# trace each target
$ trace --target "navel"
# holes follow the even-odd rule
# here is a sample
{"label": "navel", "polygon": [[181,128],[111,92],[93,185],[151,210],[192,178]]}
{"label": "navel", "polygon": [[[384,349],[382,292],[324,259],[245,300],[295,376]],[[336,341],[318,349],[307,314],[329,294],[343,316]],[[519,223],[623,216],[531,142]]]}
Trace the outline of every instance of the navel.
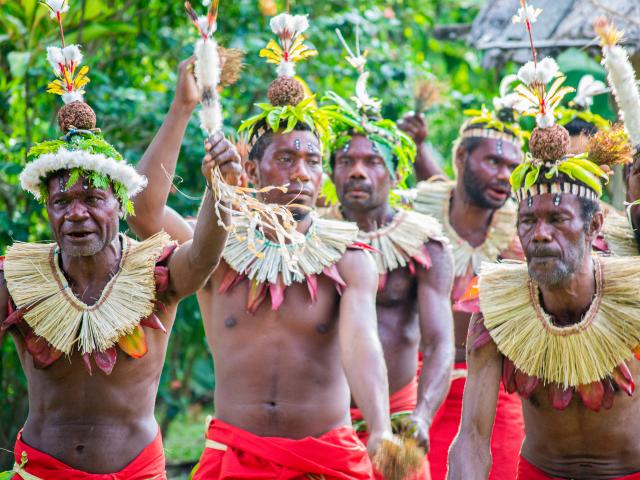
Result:
{"label": "navel", "polygon": [[231,317],[226,318],[224,322],[226,328],[232,328],[236,326],[237,325],[237,321],[235,317],[233,316],[229,316]]}

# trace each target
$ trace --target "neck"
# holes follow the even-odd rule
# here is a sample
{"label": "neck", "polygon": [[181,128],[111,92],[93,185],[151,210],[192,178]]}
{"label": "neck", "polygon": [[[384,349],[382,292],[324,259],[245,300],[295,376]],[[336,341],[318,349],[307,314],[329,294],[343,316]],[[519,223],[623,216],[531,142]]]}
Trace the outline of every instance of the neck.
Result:
{"label": "neck", "polygon": [[372,209],[366,210],[352,210],[343,207],[343,211],[344,217],[348,220],[356,223],[360,230],[367,232],[375,231],[391,221],[394,215],[394,212],[387,201],[381,205]]}
{"label": "neck", "polygon": [[74,284],[83,287],[88,287],[94,284],[102,284],[109,279],[117,268],[119,264],[121,256],[121,249],[119,236],[116,236],[113,242],[101,251],[94,255],[90,256],[70,256],[61,251],[62,268],[69,280]]}
{"label": "neck", "polygon": [[459,179],[454,189],[450,204],[449,221],[451,225],[459,236],[475,247],[483,243],[486,238],[491,222],[493,214],[496,210],[479,207],[473,204],[466,193],[462,184],[462,180]]}
{"label": "neck", "polygon": [[544,308],[549,314],[554,316],[555,320],[558,325],[566,325],[579,322],[584,313],[589,309],[596,291],[596,282],[594,272],[594,261],[588,253],[583,260],[581,268],[559,284],[551,285],[539,285],[542,298],[542,304]]}

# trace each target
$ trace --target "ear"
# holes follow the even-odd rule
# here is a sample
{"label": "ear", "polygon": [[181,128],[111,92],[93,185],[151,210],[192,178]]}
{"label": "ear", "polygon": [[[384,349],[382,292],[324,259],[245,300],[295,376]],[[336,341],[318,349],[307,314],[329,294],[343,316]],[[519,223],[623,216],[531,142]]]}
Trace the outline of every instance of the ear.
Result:
{"label": "ear", "polygon": [[604,218],[605,220],[604,213],[600,210],[594,214],[592,218],[589,233],[592,238],[595,238],[601,231],[603,227],[604,223]]}
{"label": "ear", "polygon": [[247,159],[244,166],[247,176],[252,185],[259,185],[259,180],[258,167],[256,161],[251,159]]}
{"label": "ear", "polygon": [[454,161],[457,171],[460,172],[464,167],[465,159],[467,155],[467,152],[465,148],[461,146],[458,146],[455,152],[455,157]]}

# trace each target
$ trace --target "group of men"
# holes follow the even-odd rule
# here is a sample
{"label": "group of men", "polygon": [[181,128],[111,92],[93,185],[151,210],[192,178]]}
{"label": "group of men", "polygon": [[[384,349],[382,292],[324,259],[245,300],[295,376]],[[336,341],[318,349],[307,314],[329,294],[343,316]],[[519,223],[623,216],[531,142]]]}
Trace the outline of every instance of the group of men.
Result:
{"label": "group of men", "polygon": [[[64,138],[34,146],[21,178],[23,187],[45,203],[54,244],[13,244],[0,263],[0,339],[8,331],[16,344],[29,385],[29,416],[17,437],[12,478],[27,480],[145,480],[166,478],[162,441],[153,413],[170,331],[181,299],[196,293],[215,370],[215,417],[208,426],[204,450],[193,479],[382,479],[380,458],[386,442],[404,449],[401,438],[413,438],[426,455],[407,479],[640,479],[640,446],[636,434],[634,382],[640,373],[634,354],[640,356],[640,263],[629,257],[639,254],[640,209],[632,209],[631,224],[613,211],[606,218],[598,200],[609,169],[596,163],[597,139],[588,155],[570,156],[568,131],[541,116],[529,142],[530,158],[523,156],[523,135],[508,116],[486,113],[464,124],[452,153],[457,178],[449,182],[423,146],[427,133],[423,117],[410,113],[397,125],[381,117],[380,102],[359,88],[352,104],[330,92],[326,111],[307,101],[285,54],[262,114],[247,122],[249,153],[245,159],[220,132],[206,139],[202,166],[204,197],[196,220],[186,219],[167,205],[185,128],[201,99],[192,58],[180,65],[175,97],[162,126],[134,171],[100,135],[93,112],[71,84],[58,117]],[[288,207],[295,218],[296,240],[285,241],[223,204],[211,173],[216,168],[232,186],[248,177],[261,203]],[[271,27],[288,46],[305,28],[303,19],[285,14]],[[640,198],[640,154],[624,167],[628,201]],[[61,50],[56,75],[63,81],[76,70],[67,63],[74,52]],[[420,182],[401,202],[395,196],[412,168]],[[366,83],[363,54],[350,52],[350,60]],[[135,211],[126,221],[140,241],[119,233],[120,218]],[[273,125],[272,112],[283,115],[282,126]],[[323,182],[328,182],[330,194],[319,200]],[[620,47],[604,42],[612,59]],[[327,201],[335,201],[339,208],[315,208]],[[325,119],[333,134],[326,138]]]}

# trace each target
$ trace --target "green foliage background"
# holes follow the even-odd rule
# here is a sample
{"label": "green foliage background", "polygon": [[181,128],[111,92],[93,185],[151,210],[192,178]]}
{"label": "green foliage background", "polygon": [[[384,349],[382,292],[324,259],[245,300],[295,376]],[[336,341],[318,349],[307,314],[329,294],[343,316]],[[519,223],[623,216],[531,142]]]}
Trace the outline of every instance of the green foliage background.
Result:
{"label": "green foliage background", "polygon": [[[390,1],[330,0],[319,2],[304,0],[292,3],[293,13],[310,13],[309,41],[320,51],[320,56],[299,66],[298,71],[317,93],[330,89],[347,96],[353,91],[356,77],[346,61],[333,29],[340,27],[348,40],[354,38],[352,22],[359,21],[362,27],[362,43],[369,48],[370,93],[385,99],[384,115],[395,119],[412,109],[412,87],[416,79],[433,76],[447,87],[441,103],[428,113],[431,143],[447,157],[465,108],[480,106],[484,99],[497,94],[497,73],[480,69],[478,53],[461,42],[441,42],[432,35],[434,25],[471,22],[483,0],[394,0]],[[172,99],[178,63],[192,54],[194,33],[180,0],[73,0],[65,21],[67,43],[82,43],[90,78],[86,98],[95,110],[106,138],[131,162],[136,164],[160,125]],[[56,25],[36,0],[0,0],[0,252],[11,242],[50,239],[46,216],[40,207],[19,189],[18,178],[30,144],[59,136],[55,116],[62,100],[44,92],[53,76],[46,61],[45,46],[59,43]],[[247,51],[245,72],[239,83],[223,92],[227,133],[231,135],[243,119],[257,112],[251,105],[266,98],[266,89],[275,69],[258,58],[258,52],[272,36],[264,12],[275,6],[282,12],[284,1],[272,6],[270,0],[239,0],[222,3],[218,30],[220,43]],[[191,406],[202,402],[209,407],[213,386],[213,371],[196,302],[192,298],[182,303],[173,333],[157,404],[158,417],[164,430]],[[0,449],[12,449],[14,437],[27,415],[26,383],[10,340],[0,346]],[[203,138],[194,115],[184,140],[178,170],[180,190],[195,198],[202,191],[199,170]],[[185,215],[195,213],[199,201],[175,193],[170,204]],[[10,454],[0,451],[0,470],[13,461]]]}

